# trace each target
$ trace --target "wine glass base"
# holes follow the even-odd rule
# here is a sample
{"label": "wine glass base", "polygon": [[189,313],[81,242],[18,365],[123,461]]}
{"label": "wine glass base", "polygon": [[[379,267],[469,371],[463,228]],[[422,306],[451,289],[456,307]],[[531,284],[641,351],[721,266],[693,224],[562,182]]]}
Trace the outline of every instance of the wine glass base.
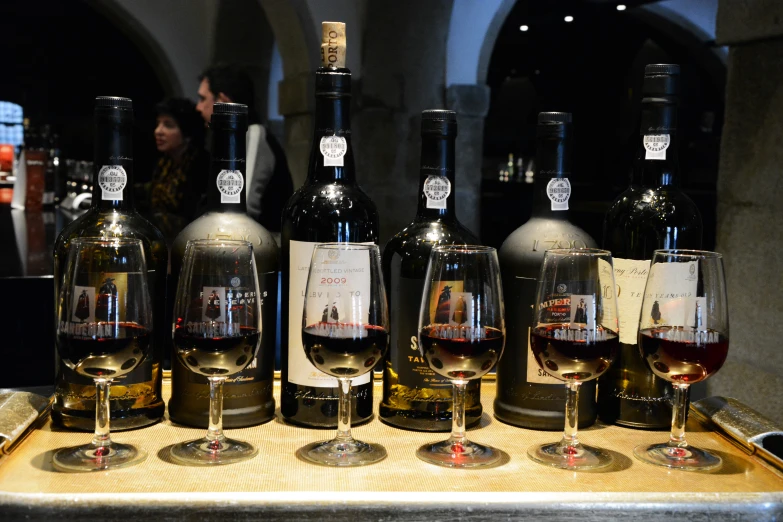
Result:
{"label": "wine glass base", "polygon": [[383,446],[376,444],[369,444],[358,440],[341,441],[335,440],[325,441],[308,444],[297,451],[297,456],[309,462],[325,466],[336,467],[354,467],[372,464],[380,461],[387,457],[387,452]]}
{"label": "wine glass base", "polygon": [[415,454],[418,458],[428,463],[446,467],[459,468],[469,468],[490,466],[499,462],[501,455],[500,451],[494,448],[468,441],[461,443],[456,443],[450,440],[446,440],[422,445]]}
{"label": "wine glass base", "polygon": [[56,470],[67,472],[80,472],[101,471],[132,466],[143,462],[147,457],[147,452],[142,449],[126,444],[112,443],[108,446],[99,447],[89,444],[80,446],[63,448],[57,451],[53,457],[53,465]]}
{"label": "wine glass base", "polygon": [[719,468],[722,464],[722,460],[720,457],[703,450],[689,446],[683,448],[671,446],[667,443],[662,443],[658,444],[637,446],[634,450],[635,457],[644,462],[649,464],[688,471],[707,471]]}
{"label": "wine glass base", "polygon": [[579,444],[575,446],[568,446],[559,442],[530,447],[527,453],[530,458],[540,464],[568,470],[589,470],[598,469],[609,466],[613,463],[613,457],[603,449]]}
{"label": "wine glass base", "polygon": [[170,455],[173,461],[179,464],[193,466],[210,466],[230,464],[250,459],[258,455],[258,449],[246,442],[234,439],[224,438],[213,441],[205,438],[179,443],[173,446],[170,451]]}

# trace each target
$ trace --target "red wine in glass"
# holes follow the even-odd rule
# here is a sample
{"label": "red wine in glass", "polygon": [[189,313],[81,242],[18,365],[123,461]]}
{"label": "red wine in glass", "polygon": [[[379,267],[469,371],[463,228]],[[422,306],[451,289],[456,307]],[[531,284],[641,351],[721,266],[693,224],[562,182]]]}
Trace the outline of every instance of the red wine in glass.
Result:
{"label": "red wine in glass", "polygon": [[255,356],[259,345],[260,332],[255,328],[247,326],[239,326],[234,334],[229,336],[213,335],[221,332],[214,332],[212,336],[207,332],[203,333],[196,331],[188,332],[188,327],[178,325],[175,330],[174,339],[174,345],[181,359],[192,372],[206,376],[232,375],[244,369]]}
{"label": "red wine in glass", "polygon": [[421,344],[421,350],[429,366],[437,373],[451,379],[474,379],[483,376],[496,364],[502,352],[504,345],[504,335],[499,329],[491,327],[478,328],[436,324],[427,326],[421,329],[419,337]]}
{"label": "red wine in glass", "polygon": [[617,334],[599,326],[595,331],[583,329],[569,329],[569,323],[548,325],[536,327],[531,333],[530,339],[532,351],[540,366],[551,375],[563,381],[583,381],[596,378],[607,370],[616,356],[619,345],[619,338]]}
{"label": "red wine in glass", "polygon": [[729,345],[728,337],[712,329],[698,330],[688,327],[664,326],[640,330],[639,338],[640,353],[654,373],[659,377],[671,382],[692,384],[703,381],[721,368],[727,357]]}
{"label": "red wine in glass", "polygon": [[[96,378],[111,378],[124,375],[137,366],[149,352],[151,339],[150,331],[143,326],[130,322],[111,322],[88,325],[76,324],[70,328],[75,328],[72,333],[65,333],[61,330],[57,340],[59,354],[66,366],[84,376]],[[89,332],[95,332],[94,337]]]}
{"label": "red wine in glass", "polygon": [[388,332],[383,327],[363,324],[319,322],[303,328],[302,338],[306,356],[314,366],[326,374],[336,377],[347,377],[361,375],[373,368],[385,352],[388,341]]}

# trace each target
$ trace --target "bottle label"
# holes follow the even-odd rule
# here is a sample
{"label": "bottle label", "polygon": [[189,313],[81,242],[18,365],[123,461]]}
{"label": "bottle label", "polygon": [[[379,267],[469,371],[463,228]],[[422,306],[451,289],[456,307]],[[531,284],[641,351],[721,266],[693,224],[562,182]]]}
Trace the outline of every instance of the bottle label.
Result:
{"label": "bottle label", "polygon": [[[278,271],[258,274],[258,286],[260,297],[256,295],[255,290],[246,291],[241,285],[241,281],[235,277],[228,281],[229,287],[204,287],[202,291],[202,318],[205,324],[212,324],[225,331],[216,333],[223,335],[230,335],[229,329],[238,330],[238,325],[222,322],[222,311],[226,308],[220,303],[228,303],[232,307],[247,305],[260,306],[261,314],[261,338],[260,345],[253,360],[243,370],[227,377],[225,383],[227,399],[243,398],[230,391],[234,385],[258,383],[264,381],[270,381],[274,375],[274,370],[276,307],[278,280]],[[205,397],[208,397],[208,377],[187,369],[180,364],[178,378],[184,379],[189,383],[203,385]]]}
{"label": "bottle label", "polygon": [[119,165],[104,165],[100,170],[98,176],[98,183],[102,191],[102,195],[101,199],[105,201],[119,200],[123,201],[123,190],[127,184],[127,175],[123,166]]}
{"label": "bottle label", "polygon": [[[110,323],[122,323],[126,321],[126,301],[124,297],[129,286],[128,281],[140,275],[124,272],[116,273],[107,272],[103,273],[92,273],[79,281],[80,285],[74,285],[73,290],[71,308],[72,312],[71,317],[62,317],[58,325],[58,334],[80,339],[99,339],[116,338],[117,332]],[[126,373],[112,377],[112,388],[118,387],[117,396],[124,395],[131,384],[146,382],[152,380],[154,346],[150,346],[148,355],[133,369]],[[77,372],[72,367],[66,373],[68,383],[82,385],[92,385],[95,381],[90,377]],[[131,360],[132,355],[120,352],[111,357],[116,358],[126,357]],[[150,271],[148,282],[154,279],[154,271]]]}
{"label": "bottle label", "polygon": [[[419,316],[424,284],[424,279],[397,277],[392,282],[391,295],[390,322],[392,326],[390,340],[389,357],[393,370],[398,376],[398,384],[411,389],[451,389],[451,381],[437,374],[428,366],[419,349],[418,336]],[[439,308],[444,311],[446,316],[450,311],[450,298],[439,299],[447,286],[446,292],[462,293],[463,281],[441,281],[441,291],[432,293],[428,306],[432,319]],[[411,400],[427,400],[426,396],[407,397]],[[445,318],[445,323],[449,324],[449,319]]]}
{"label": "bottle label", "polygon": [[[290,245],[289,286],[290,290],[288,302],[289,312],[288,333],[288,382],[303,386],[333,388],[338,386],[338,380],[318,370],[306,357],[302,341],[304,306],[311,261],[316,242],[304,242],[291,240]],[[350,292],[341,292],[334,285],[334,276],[338,276],[342,285],[342,274],[346,274],[355,269],[369,271],[369,260],[364,252],[364,258],[355,258],[347,252],[338,252],[345,262],[332,270],[342,270],[340,274],[334,272],[330,275],[325,272],[317,282],[317,288],[310,288],[312,299],[308,299],[308,316],[322,318],[325,313],[327,322],[331,319],[336,322],[341,315],[346,313],[344,299],[350,298]],[[352,387],[369,383],[371,378],[371,371],[352,379]],[[369,280],[363,284],[349,290],[366,295],[370,294]]]}
{"label": "bottle label", "polygon": [[697,330],[705,328],[707,311],[705,298],[697,297],[698,265],[696,261],[690,262],[664,263],[657,263],[651,267],[647,284],[644,291],[647,297],[643,304],[639,322],[642,328],[652,328],[663,325],[685,326],[692,327]]}
{"label": "bottle label", "polygon": [[568,178],[551,178],[546,187],[546,192],[551,202],[551,210],[555,211],[568,210],[568,203],[571,193],[571,186]]}
{"label": "bottle label", "polygon": [[320,141],[320,150],[324,159],[324,166],[335,166],[344,167],[344,157],[347,152],[347,142],[345,138],[340,136],[323,136]]}
{"label": "bottle label", "polygon": [[[538,310],[538,316],[533,324],[561,323],[565,324],[584,323],[595,323],[594,282],[590,281],[557,281],[551,291],[539,296],[541,300]],[[528,331],[527,344],[528,363],[527,368],[527,382],[542,384],[559,384],[563,382],[553,377],[543,369],[543,364],[537,360],[530,346],[530,331]]]}
{"label": "bottle label", "polygon": [[244,187],[244,178],[242,172],[238,170],[221,170],[217,177],[216,183],[217,187],[221,194],[221,203],[238,204],[241,200],[241,193]]}
{"label": "bottle label", "polygon": [[670,135],[666,134],[661,135],[644,135],[643,142],[646,151],[645,154],[645,159],[650,160],[666,160],[666,151],[670,144]]}
{"label": "bottle label", "polygon": [[447,209],[447,199],[451,192],[451,184],[448,178],[444,176],[429,175],[425,181],[423,191],[427,199],[426,208],[437,209]]}
{"label": "bottle label", "polygon": [[644,290],[650,268],[650,260],[635,260],[619,258],[613,258],[613,261],[619,318],[620,340],[622,344],[636,345],[638,341],[638,335],[639,319],[642,305]]}

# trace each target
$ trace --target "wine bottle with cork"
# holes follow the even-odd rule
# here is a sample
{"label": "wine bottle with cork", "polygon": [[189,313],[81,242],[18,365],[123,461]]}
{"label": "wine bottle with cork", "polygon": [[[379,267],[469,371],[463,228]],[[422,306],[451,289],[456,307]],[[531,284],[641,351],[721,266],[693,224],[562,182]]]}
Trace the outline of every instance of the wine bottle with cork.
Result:
{"label": "wine bottle with cork", "polygon": [[[379,219],[375,205],[357,183],[350,124],[351,72],[345,66],[346,50],[345,23],[325,21],[322,25],[321,66],[315,72],[316,113],[307,179],[288,201],[282,217],[282,293],[283,297],[281,343],[281,412],[287,421],[307,427],[332,428],[337,427],[338,403],[337,380],[316,369],[307,359],[302,344],[302,323],[304,296],[312,253],[316,242],[354,242],[374,244],[378,241]],[[352,419],[354,423],[368,421],[372,416],[373,407],[372,388],[372,371],[352,381]]]}

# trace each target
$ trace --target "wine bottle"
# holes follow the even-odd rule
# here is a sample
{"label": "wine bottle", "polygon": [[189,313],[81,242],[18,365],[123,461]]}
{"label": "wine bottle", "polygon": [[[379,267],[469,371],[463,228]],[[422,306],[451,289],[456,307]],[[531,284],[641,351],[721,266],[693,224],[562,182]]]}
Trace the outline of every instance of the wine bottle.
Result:
{"label": "wine bottle", "polygon": [[[283,213],[282,232],[282,270],[283,298],[281,348],[281,412],[287,421],[307,427],[336,427],[338,410],[337,380],[317,370],[307,359],[302,344],[302,323],[304,296],[314,244],[320,242],[356,242],[377,243],[379,226],[378,214],[375,205],[357,184],[350,127],[351,73],[345,66],[345,25],[341,23],[323,22],[322,66],[317,69],[315,77],[316,108],[314,134],[306,182],[290,198]],[[372,371],[352,380],[352,420],[354,424],[369,420],[373,411],[372,388]]]}
{"label": "wine bottle", "polygon": [[[419,314],[428,261],[432,248],[440,244],[478,244],[478,239],[456,219],[455,200],[455,142],[457,134],[456,112],[443,110],[427,110],[422,113],[421,130],[422,141],[417,213],[414,220],[387,242],[382,260],[385,283],[390,301],[390,345],[383,365],[383,396],[378,415],[385,423],[402,428],[426,431],[449,431],[452,426],[452,386],[450,380],[435,374],[419,354],[417,337]],[[466,423],[469,427],[479,422],[482,412],[480,397],[480,379],[469,380],[466,393]],[[461,281],[450,285],[455,292],[460,292]]]}
{"label": "wine bottle", "polygon": [[[247,215],[244,185],[246,177],[246,135],[248,124],[248,109],[246,105],[230,103],[215,103],[210,125],[212,144],[211,150],[212,156],[207,190],[208,208],[206,212],[183,229],[175,239],[172,247],[171,274],[171,307],[188,239],[215,239],[251,241],[257,268],[260,295],[237,295],[235,299],[253,299],[261,309],[262,320],[261,345],[254,361],[240,372],[229,377],[224,384],[223,423],[225,427],[236,428],[260,424],[273,418],[275,409],[273,389],[277,310],[278,262],[278,248],[271,234],[261,225]],[[174,355],[172,359],[172,395],[168,405],[170,419],[181,424],[205,428],[209,423],[209,386],[207,378],[190,370]]]}
{"label": "wine bottle", "polygon": [[[526,428],[550,430],[562,429],[565,422],[565,406],[566,390],[563,383],[540,369],[530,347],[530,329],[536,325],[533,321],[533,308],[540,268],[546,250],[554,248],[582,248],[595,247],[596,243],[587,233],[568,221],[568,204],[572,191],[570,182],[572,129],[571,114],[559,112],[546,112],[538,114],[535,186],[536,196],[530,220],[513,232],[504,242],[499,251],[499,260],[503,284],[506,313],[507,340],[504,355],[497,368],[497,394],[494,403],[495,417],[504,422]],[[596,419],[595,380],[584,382],[579,396],[578,421],[580,428],[590,426]],[[581,293],[572,288],[564,288],[562,294]],[[550,301],[556,302],[558,295],[552,295]],[[585,283],[576,281],[573,285],[580,285]]]}
{"label": "wine bottle", "polygon": [[[126,98],[112,97],[97,97],[95,103],[95,133],[93,190],[91,207],[84,215],[63,228],[54,245],[54,282],[56,311],[64,304],[60,302],[60,287],[71,241],[79,237],[134,238],[141,239],[148,267],[148,284],[153,303],[154,331],[150,353],[135,369],[113,381],[110,400],[112,430],[118,430],[141,427],[161,420],[165,410],[161,392],[162,382],[162,359],[170,329],[165,327],[166,303],[166,279],[168,252],[164,237],[158,229],[135,211],[133,197],[133,152],[132,145],[133,123],[132,101]],[[81,376],[66,366],[58,356],[56,362],[57,372],[55,398],[52,408],[52,420],[58,426],[89,431],[95,430],[95,386],[92,379]],[[124,280],[120,275],[113,282],[120,291]]]}
{"label": "wine bottle", "polygon": [[620,325],[620,349],[612,367],[599,379],[598,388],[599,415],[602,421],[630,427],[652,429],[667,429],[671,426],[673,391],[672,384],[656,377],[649,369],[638,351],[638,327],[644,289],[654,249],[663,248],[700,249],[702,242],[702,223],[700,214],[693,201],[678,188],[678,162],[676,142],[679,66],[667,64],[646,65],[643,84],[640,135],[638,139],[638,153],[633,170],[631,184],[614,202],[605,216],[604,227],[604,245],[613,255]]}

